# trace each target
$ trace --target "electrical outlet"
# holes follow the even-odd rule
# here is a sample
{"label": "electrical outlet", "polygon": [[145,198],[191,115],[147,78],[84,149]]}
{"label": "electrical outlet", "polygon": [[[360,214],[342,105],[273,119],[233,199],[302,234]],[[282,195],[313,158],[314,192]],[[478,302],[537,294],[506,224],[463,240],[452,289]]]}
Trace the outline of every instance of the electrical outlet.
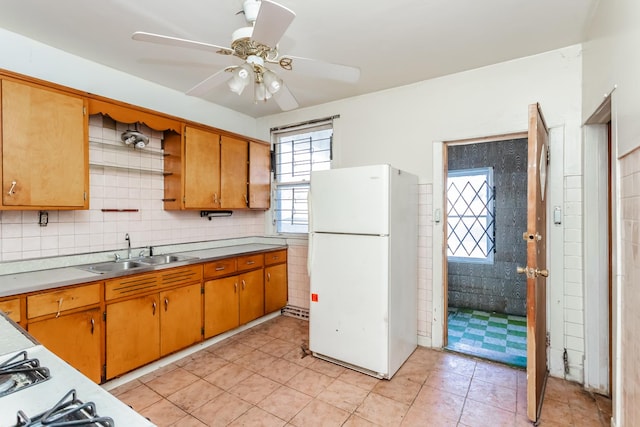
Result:
{"label": "electrical outlet", "polygon": [[48,222],[48,212],[46,211],[39,211],[39,225],[42,227],[47,226]]}

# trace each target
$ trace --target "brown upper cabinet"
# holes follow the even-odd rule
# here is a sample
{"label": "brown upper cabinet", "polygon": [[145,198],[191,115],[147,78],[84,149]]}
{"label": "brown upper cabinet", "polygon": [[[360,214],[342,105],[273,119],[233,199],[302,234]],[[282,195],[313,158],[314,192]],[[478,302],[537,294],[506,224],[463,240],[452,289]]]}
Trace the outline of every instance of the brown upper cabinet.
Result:
{"label": "brown upper cabinet", "polygon": [[183,136],[184,146],[183,173],[184,177],[183,202],[184,209],[213,209],[220,208],[221,183],[220,176],[220,134],[214,133],[185,125]]}
{"label": "brown upper cabinet", "polygon": [[2,137],[1,141],[2,195],[0,209],[8,210],[73,209],[89,209],[88,118],[86,112],[86,99],[80,96],[10,79],[4,77],[1,81],[1,121]]}
{"label": "brown upper cabinet", "polygon": [[270,172],[271,168],[270,161],[270,148],[268,144],[249,141],[249,195],[248,204],[250,208],[259,209],[268,209],[270,206],[270,188],[271,176]]}
{"label": "brown upper cabinet", "polygon": [[165,156],[165,188],[164,209],[232,210],[252,208],[257,209],[268,209],[270,196],[270,154],[268,144],[256,142],[217,133],[213,131],[191,126],[185,125],[181,135],[171,132],[165,132],[164,148]]}
{"label": "brown upper cabinet", "polygon": [[248,142],[246,141],[226,136],[222,136],[220,140],[221,172],[221,208],[226,209],[239,209],[248,207],[248,189],[247,185],[248,173]]}

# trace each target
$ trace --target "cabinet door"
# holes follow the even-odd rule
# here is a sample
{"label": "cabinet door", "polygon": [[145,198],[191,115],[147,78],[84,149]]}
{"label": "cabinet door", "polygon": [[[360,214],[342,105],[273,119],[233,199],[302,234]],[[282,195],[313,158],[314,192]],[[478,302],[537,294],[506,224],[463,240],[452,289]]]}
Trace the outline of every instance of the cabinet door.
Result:
{"label": "cabinet door", "polygon": [[28,332],[41,343],[72,366],[97,383],[101,383],[102,319],[100,308],[90,310],[28,323]]}
{"label": "cabinet door", "polygon": [[259,269],[238,276],[240,292],[240,324],[244,324],[264,315],[264,291],[263,270]]}
{"label": "cabinet door", "polygon": [[211,280],[204,283],[204,319],[205,339],[232,329],[239,325],[239,287],[238,276],[227,277],[227,278]]}
{"label": "cabinet door", "polygon": [[185,131],[184,188],[184,208],[220,208],[220,136],[214,133],[186,126]]}
{"label": "cabinet door", "polygon": [[270,313],[280,309],[286,305],[288,296],[287,291],[287,271],[286,264],[277,264],[265,268],[264,284],[265,288],[265,313]]}
{"label": "cabinet door", "polygon": [[270,185],[271,181],[270,164],[270,149],[269,145],[251,141],[249,144],[249,207],[257,209],[268,209],[270,205]]}
{"label": "cabinet door", "polygon": [[221,207],[227,209],[247,208],[247,203],[248,156],[248,142],[232,138],[226,136],[222,136],[221,141],[221,195],[222,193]]}
{"label": "cabinet door", "polygon": [[145,296],[107,305],[106,332],[106,380],[122,374],[159,358],[160,348],[159,320],[161,308],[158,303],[158,294]]}
{"label": "cabinet door", "polygon": [[160,355],[163,356],[189,346],[201,340],[202,314],[201,289],[201,285],[199,283],[167,291],[160,292],[161,315],[160,326]]}
{"label": "cabinet door", "polygon": [[0,311],[4,312],[10,319],[17,323],[18,323],[22,320],[21,311],[21,303],[20,298],[15,298],[11,299],[0,301]]}
{"label": "cabinet door", "polygon": [[79,97],[9,80],[2,80],[2,105],[1,109],[2,123],[2,205],[11,208],[35,209],[48,207],[62,209],[88,209],[88,120],[85,114],[85,100]]}

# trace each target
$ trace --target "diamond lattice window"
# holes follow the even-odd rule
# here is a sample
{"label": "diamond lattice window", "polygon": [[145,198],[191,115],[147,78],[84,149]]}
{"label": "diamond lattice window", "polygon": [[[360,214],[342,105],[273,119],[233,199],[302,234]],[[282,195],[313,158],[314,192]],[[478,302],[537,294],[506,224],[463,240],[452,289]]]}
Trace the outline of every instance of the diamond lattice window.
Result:
{"label": "diamond lattice window", "polygon": [[448,228],[447,251],[449,261],[480,262],[493,262],[493,255],[495,251],[495,189],[493,185],[493,168],[479,168],[449,171],[447,182],[447,224]]}

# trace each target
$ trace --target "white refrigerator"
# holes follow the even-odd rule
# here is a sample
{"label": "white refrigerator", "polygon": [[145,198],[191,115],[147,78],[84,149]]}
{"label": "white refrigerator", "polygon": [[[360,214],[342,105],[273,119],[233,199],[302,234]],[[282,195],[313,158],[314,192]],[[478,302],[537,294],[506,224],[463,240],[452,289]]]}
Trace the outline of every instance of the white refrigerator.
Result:
{"label": "white refrigerator", "polygon": [[415,349],[417,345],[417,259],[418,177],[386,165],[367,166],[312,172],[309,198],[310,224],[308,264],[310,279],[310,311],[309,348],[315,356],[377,377],[390,379]]}

